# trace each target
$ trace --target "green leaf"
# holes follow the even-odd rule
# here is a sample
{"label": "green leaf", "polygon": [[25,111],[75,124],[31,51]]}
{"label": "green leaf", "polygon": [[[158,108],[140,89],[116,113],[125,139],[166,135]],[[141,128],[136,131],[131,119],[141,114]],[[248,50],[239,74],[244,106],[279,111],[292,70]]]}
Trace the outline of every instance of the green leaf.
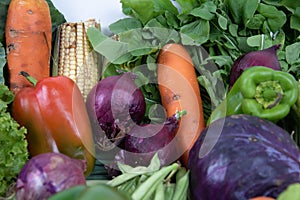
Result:
{"label": "green leaf", "polygon": [[172,1],[151,0],[142,0],[144,1],[136,0],[121,0],[123,11],[124,14],[132,16],[137,19],[141,21],[144,25],[145,24],[150,20],[155,17],[168,11],[175,14],[179,14],[177,8],[170,2]]}
{"label": "green leaf", "polygon": [[126,43],[119,42],[103,34],[99,29],[92,27],[87,30],[87,34],[90,42],[94,50],[99,53],[105,57],[111,62],[117,64],[121,64],[128,60],[132,56],[128,54],[128,44]]}
{"label": "green leaf", "polygon": [[300,31],[300,7],[297,7],[293,15],[291,16],[290,27],[293,29]]}
{"label": "green leaf", "polygon": [[8,110],[8,105],[12,102],[14,98],[14,94],[10,91],[6,85],[0,83],[0,134],[0,142],[1,146],[0,151],[0,186],[0,197],[4,195],[6,191],[8,186],[13,183],[16,179],[18,174],[28,159],[27,141],[25,135],[27,131],[24,127],[20,127],[20,125],[13,119]]}
{"label": "green leaf", "polygon": [[300,183],[295,183],[290,185],[278,196],[277,200],[300,200]]}
{"label": "green leaf", "polygon": [[187,13],[194,9],[194,8],[199,6],[199,1],[197,0],[176,0],[177,4],[178,3],[181,10],[181,13]]}
{"label": "green leaf", "polygon": [[219,26],[224,30],[226,30],[227,29],[228,21],[225,17],[217,13],[218,21]]}
{"label": "green leaf", "polygon": [[138,29],[142,28],[142,25],[140,21],[134,18],[123,18],[125,19],[121,19],[109,25],[109,30],[115,34],[119,34],[119,33],[133,29]]}
{"label": "green leaf", "polygon": [[3,71],[3,69],[6,63],[6,60],[5,49],[2,44],[1,42],[0,45],[0,84],[4,84],[5,82]]}
{"label": "green leaf", "polygon": [[192,15],[196,17],[199,17],[205,20],[211,20],[215,15],[217,7],[216,6],[212,1],[208,1],[204,3],[199,7],[194,8],[191,12],[187,13],[191,15]]}
{"label": "green leaf", "polygon": [[254,14],[258,6],[258,1],[256,0],[240,0],[237,4],[237,1],[235,0],[225,0],[224,2],[225,6],[229,9],[230,13],[232,16],[234,23],[239,24],[246,24],[246,23],[250,17],[251,18]]}
{"label": "green leaf", "polygon": [[191,39],[200,44],[202,44],[209,40],[210,25],[209,22],[207,20],[199,19],[195,21],[185,25],[181,27],[180,32],[185,35],[189,37],[190,38],[183,38],[186,40],[182,42],[184,43],[192,40],[189,39]]}
{"label": "green leaf", "polygon": [[286,46],[286,59],[289,64],[293,64],[299,59],[300,53],[299,48],[300,50],[300,42],[296,42],[298,43],[294,43],[290,45]]}
{"label": "green leaf", "polygon": [[132,174],[139,174],[137,175],[148,174],[148,173],[151,174],[159,170],[161,166],[160,165],[160,161],[157,153],[156,153],[151,160],[149,165],[146,167],[147,166],[142,166],[132,167],[128,165],[118,162],[118,166],[120,170],[123,174],[127,173]]}
{"label": "green leaf", "polygon": [[246,23],[246,27],[250,29],[258,30],[262,28],[264,21],[266,20],[264,16],[260,14],[255,14],[253,17],[249,18],[249,19]]}
{"label": "green leaf", "polygon": [[238,25],[236,24],[229,24],[229,32],[232,36],[237,37],[238,37]]}
{"label": "green leaf", "polygon": [[283,26],[286,22],[286,16],[284,12],[280,10],[279,10],[274,6],[268,5],[261,3],[260,3],[257,9],[258,12],[262,15],[267,18],[267,22],[271,31],[274,32],[278,31],[279,29],[283,27]]}
{"label": "green leaf", "polygon": [[298,7],[300,7],[300,1],[294,0],[262,0],[262,2],[279,7],[283,6],[287,8],[288,10],[292,12]]}

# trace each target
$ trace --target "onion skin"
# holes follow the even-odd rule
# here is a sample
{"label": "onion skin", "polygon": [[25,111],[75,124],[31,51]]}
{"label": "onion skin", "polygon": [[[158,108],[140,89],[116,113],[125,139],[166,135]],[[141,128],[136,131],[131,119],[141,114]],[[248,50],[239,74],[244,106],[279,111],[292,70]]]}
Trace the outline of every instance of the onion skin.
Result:
{"label": "onion skin", "polygon": [[73,159],[63,154],[59,153],[44,153],[33,157],[26,163],[19,174],[16,185],[16,200],[45,200],[56,193],[71,187],[78,185],[86,185],[86,179],[85,181],[84,171],[86,167],[86,161]]}
{"label": "onion skin", "polygon": [[281,45],[279,43],[278,45],[274,45],[266,49],[251,52],[244,54],[237,59],[234,63],[232,67],[230,72],[229,83],[230,88],[231,88],[238,78],[243,72],[245,70],[250,67],[255,66],[263,66],[271,68],[275,70],[281,70],[281,66],[280,64],[276,53],[278,49],[279,49]]}
{"label": "onion skin", "polygon": [[125,159],[125,164],[127,164],[135,167],[138,166],[148,166],[151,160],[155,153],[158,153],[158,158],[159,156],[161,166],[165,166],[170,164],[178,159],[180,155],[179,150],[174,141],[179,122],[175,115],[167,118],[163,124],[149,124],[141,126],[136,126],[126,135],[124,139]]}
{"label": "onion skin", "polygon": [[164,123],[158,124],[145,124],[141,126],[136,126],[132,128],[130,132],[127,133],[123,141],[124,145],[124,149],[119,150],[115,156],[113,161],[106,167],[109,176],[112,177],[116,176],[120,174],[117,164],[119,162],[133,167],[142,166],[148,166],[150,163],[153,157],[157,152],[160,162],[160,166],[166,166],[177,160],[181,155],[180,150],[176,142],[177,138],[176,137],[176,131],[178,127],[179,121],[174,115],[166,119]]}
{"label": "onion skin", "polygon": [[[96,145],[96,150],[100,150],[105,151],[110,149],[110,147],[105,147],[106,144],[110,145],[118,144],[122,139],[126,132],[130,130],[130,128],[142,121],[146,110],[146,105],[143,93],[142,92],[133,81],[134,77],[133,73],[125,73],[121,75],[112,76],[102,79],[91,91],[87,97],[86,104],[93,130],[94,138]],[[110,141],[106,141],[108,137]]]}

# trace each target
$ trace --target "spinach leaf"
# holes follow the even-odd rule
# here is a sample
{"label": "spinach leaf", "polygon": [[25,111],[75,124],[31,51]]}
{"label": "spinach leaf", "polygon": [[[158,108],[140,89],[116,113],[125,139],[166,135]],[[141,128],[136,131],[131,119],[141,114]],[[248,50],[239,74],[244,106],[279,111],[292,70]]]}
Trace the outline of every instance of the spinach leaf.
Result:
{"label": "spinach leaf", "polygon": [[190,44],[190,40],[191,38],[192,40],[201,45],[202,44],[208,41],[209,37],[210,29],[209,21],[203,19],[199,19],[187,24],[182,26],[180,30],[181,33],[189,37],[190,39],[186,40],[183,41],[183,44]]}
{"label": "spinach leaf", "polygon": [[251,18],[254,14],[258,6],[258,1],[256,0],[240,0],[238,3],[234,0],[225,0],[224,3],[228,10],[229,10],[235,24],[245,24],[249,18]]}
{"label": "spinach leaf", "polygon": [[205,20],[211,20],[215,15],[217,7],[216,6],[212,1],[209,1],[204,3],[199,7],[197,7],[190,11],[189,14],[195,16],[195,17],[199,17]]}
{"label": "spinach leaf", "polygon": [[282,28],[283,26],[286,22],[286,15],[283,11],[279,10],[274,6],[268,5],[261,3],[260,3],[257,9],[258,12],[262,15],[267,18],[267,22],[269,27],[272,32],[275,32]]}
{"label": "spinach leaf", "polygon": [[290,24],[292,25],[290,25],[292,29],[294,29],[300,31],[300,6],[296,8],[294,13],[291,17]]}
{"label": "spinach leaf", "polygon": [[134,18],[123,18],[125,19],[121,19],[109,25],[109,30],[115,34],[117,34],[134,29],[142,28],[142,25],[140,21]]}
{"label": "spinach leaf", "polygon": [[144,24],[145,24],[150,20],[155,17],[168,11],[175,14],[179,14],[177,9],[170,1],[152,0],[145,0],[141,1],[137,0],[121,0],[123,11],[126,14],[135,18],[139,20]]}

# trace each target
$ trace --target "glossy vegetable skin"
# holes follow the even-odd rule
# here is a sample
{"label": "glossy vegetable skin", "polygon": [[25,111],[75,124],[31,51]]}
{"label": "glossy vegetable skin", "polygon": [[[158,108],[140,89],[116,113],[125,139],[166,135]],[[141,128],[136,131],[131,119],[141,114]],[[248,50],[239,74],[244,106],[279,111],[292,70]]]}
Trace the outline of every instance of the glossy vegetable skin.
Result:
{"label": "glossy vegetable skin", "polygon": [[190,148],[196,140],[203,129],[205,125],[201,98],[200,93],[199,84],[197,80],[196,72],[191,57],[185,47],[179,44],[175,44],[171,43],[164,46],[161,50],[158,57],[158,68],[157,70],[158,86],[161,97],[162,104],[166,111],[168,118],[177,113],[176,112],[185,110],[187,113],[180,120],[175,140],[177,140],[180,150],[182,153],[182,160],[184,165],[186,165]]}
{"label": "glossy vegetable skin", "polygon": [[96,150],[106,151],[113,148],[112,146],[119,144],[130,129],[142,121],[145,113],[146,106],[144,97],[142,91],[137,86],[134,81],[134,75],[131,73],[126,73],[108,77],[101,80],[92,89],[88,95],[86,101],[87,110],[93,127],[93,134],[96,145]]}
{"label": "glossy vegetable skin", "polygon": [[156,153],[160,162],[160,167],[165,166],[170,164],[178,159],[178,155],[181,155],[178,147],[174,141],[176,130],[178,127],[178,118],[174,116],[167,118],[164,123],[156,124],[145,124],[141,126],[135,126],[126,134],[122,143],[124,143],[124,149],[119,150],[115,156],[114,160],[107,167],[109,176],[113,177],[120,174],[118,162],[134,167],[143,166],[147,166],[150,164],[151,160]]}
{"label": "glossy vegetable skin", "polygon": [[73,158],[82,159],[87,162],[87,168],[84,174],[88,175],[92,172],[95,160],[94,157],[94,146],[91,126],[83,98],[82,94],[76,84],[69,78],[62,76],[57,76],[55,77],[50,77],[40,80],[34,86],[24,88],[18,92],[12,105],[12,113],[17,122],[26,127],[28,131],[27,137],[29,152],[31,156],[34,156],[42,153],[51,152],[59,152],[67,155]]}
{"label": "glossy vegetable skin", "polygon": [[190,152],[189,162],[190,176],[190,189],[193,200],[213,200],[217,199],[222,200],[246,200],[260,196],[266,196],[275,198],[289,185],[300,181],[300,150],[290,136],[284,129],[269,121],[253,116],[241,114],[242,115],[232,115],[228,117],[220,119],[214,122],[204,130]]}
{"label": "glossy vegetable skin", "polygon": [[230,87],[232,87],[236,81],[243,72],[250,67],[255,66],[263,66],[274,69],[275,70],[281,70],[280,62],[279,61],[277,55],[277,51],[280,47],[282,45],[274,45],[266,49],[256,51],[252,51],[242,55],[234,62],[230,72],[229,83]]}
{"label": "glossy vegetable skin", "polygon": [[11,0],[9,5],[6,23],[5,33],[7,52],[7,60],[9,75],[9,84],[12,91],[16,92],[23,87],[30,86],[30,83],[23,77],[19,75],[20,70],[25,70],[38,80],[50,76],[50,60],[51,52],[52,30],[52,25],[49,6],[45,0]]}
{"label": "glossy vegetable skin", "polygon": [[208,124],[222,117],[237,114],[247,114],[252,115],[275,122],[283,118],[289,114],[291,108],[297,100],[298,94],[297,82],[293,76],[287,72],[279,71],[262,66],[255,66],[250,68],[249,68],[243,72],[227,95],[225,100],[213,111],[208,122]]}

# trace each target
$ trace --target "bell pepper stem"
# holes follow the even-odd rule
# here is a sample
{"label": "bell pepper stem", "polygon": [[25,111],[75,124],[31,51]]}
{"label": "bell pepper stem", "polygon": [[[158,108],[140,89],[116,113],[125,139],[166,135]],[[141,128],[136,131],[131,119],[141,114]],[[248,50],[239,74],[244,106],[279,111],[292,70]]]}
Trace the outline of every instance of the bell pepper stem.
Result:
{"label": "bell pepper stem", "polygon": [[20,71],[20,75],[24,76],[31,84],[35,87],[38,81],[27,73],[28,72],[22,71]]}

